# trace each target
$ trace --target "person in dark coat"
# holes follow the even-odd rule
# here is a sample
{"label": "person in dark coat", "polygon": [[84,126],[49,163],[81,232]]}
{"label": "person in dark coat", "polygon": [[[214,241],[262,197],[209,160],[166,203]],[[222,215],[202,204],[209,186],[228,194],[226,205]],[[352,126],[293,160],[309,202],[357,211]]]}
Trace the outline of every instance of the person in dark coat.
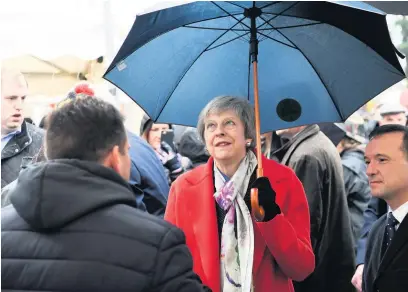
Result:
{"label": "person in dark coat", "polygon": [[303,185],[306,193],[310,209],[311,229],[311,240],[316,259],[316,267],[314,273],[304,281],[295,283],[295,292],[311,291],[316,292],[342,292],[353,291],[353,287],[350,282],[355,266],[352,234],[343,177],[340,157],[334,145],[320,130],[318,125],[311,125],[276,131],[279,135],[290,140],[284,146],[273,153],[272,158],[293,169]]}
{"label": "person in dark coat", "polygon": [[371,196],[368,180],[366,173],[366,166],[364,156],[365,138],[355,134],[346,131],[346,137],[341,140],[337,147],[341,157],[343,169],[343,174],[348,206],[350,214],[352,233],[353,231],[353,241],[355,252],[357,249],[357,244],[364,222],[364,212],[366,209]]}
{"label": "person in dark coat", "polygon": [[1,188],[6,186],[17,178],[23,163],[27,163],[35,158],[40,152],[43,142],[43,131],[30,123],[24,121],[24,103],[25,99],[28,94],[28,87],[27,82],[22,74],[18,72],[2,68],[1,73],[1,109],[2,107],[1,117]]}
{"label": "person in dark coat", "polygon": [[178,149],[180,154],[185,157],[189,158],[192,163],[192,169],[202,164],[206,164],[210,156],[206,149],[205,144],[200,137],[196,129],[194,128],[190,128],[185,130],[181,137]]}
{"label": "person in dark coat", "polygon": [[[162,133],[173,130],[171,124],[167,124],[155,123],[146,115],[144,115],[141,122],[140,132],[140,136],[150,145],[162,163],[167,175],[169,186],[173,182],[182,174],[186,171],[190,163],[188,159],[184,159],[176,150],[174,146],[174,141],[170,142],[170,144],[165,141],[161,141]],[[182,161],[187,161],[187,163]]]}
{"label": "person in dark coat", "polygon": [[165,212],[169,190],[169,186],[165,172],[160,161],[151,147],[140,137],[128,131],[127,134],[130,145],[129,153],[131,158],[131,166],[129,183],[143,190],[142,200],[146,208],[149,213],[163,218]]}
{"label": "person in dark coat", "polygon": [[88,96],[69,102],[50,114],[46,139],[46,153],[49,161],[29,166],[21,172],[16,186],[10,193],[11,204],[1,211],[1,248],[2,291],[159,291],[176,292],[204,291],[208,290],[193,271],[192,257],[185,243],[185,237],[182,231],[159,218],[139,210],[128,181],[130,174],[129,146],[122,116],[113,106],[97,98]]}
{"label": "person in dark coat", "polygon": [[[351,281],[356,288],[360,292],[362,291],[362,280],[364,268],[364,261],[366,250],[366,244],[369,232],[375,221],[385,214],[386,214],[388,207],[384,200],[376,197],[372,197],[364,214],[364,223],[357,247],[356,269]],[[383,104],[380,109],[381,120],[368,129],[368,135],[379,127],[386,125],[400,125],[405,126],[407,123],[406,110],[402,105],[393,103]]]}
{"label": "person in dark coat", "polygon": [[399,292],[407,291],[408,283],[408,216],[406,216],[408,212],[408,127],[400,125],[386,125],[380,127],[372,132],[365,153],[365,157],[367,164],[367,172],[373,197],[381,198],[388,204],[389,210],[375,222],[370,231],[368,236],[366,253],[364,262],[363,283],[363,291],[368,292],[386,291]]}

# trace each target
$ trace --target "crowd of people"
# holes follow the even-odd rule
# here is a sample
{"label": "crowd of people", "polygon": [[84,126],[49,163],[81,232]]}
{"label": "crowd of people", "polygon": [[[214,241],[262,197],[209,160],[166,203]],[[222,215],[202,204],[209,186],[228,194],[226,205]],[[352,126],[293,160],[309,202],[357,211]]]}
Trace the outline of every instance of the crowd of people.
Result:
{"label": "crowd of people", "polygon": [[[380,109],[381,120],[358,125],[352,123],[309,125],[265,133],[262,138],[263,177],[257,177],[258,161],[256,155],[254,109],[245,99],[229,96],[216,97],[201,111],[196,129],[157,123],[144,116],[138,134],[125,129],[123,116],[114,101],[96,95],[91,86],[82,84],[74,88],[42,121],[42,128],[34,126],[24,115],[24,101],[30,90],[22,73],[2,68],[1,81],[2,121],[1,160],[2,288],[6,291],[189,291],[257,292],[268,291],[290,292],[406,291],[408,284],[408,143],[407,110],[400,104],[384,104]],[[263,219],[253,217],[250,196],[252,188],[258,188],[260,206],[265,210]]]}

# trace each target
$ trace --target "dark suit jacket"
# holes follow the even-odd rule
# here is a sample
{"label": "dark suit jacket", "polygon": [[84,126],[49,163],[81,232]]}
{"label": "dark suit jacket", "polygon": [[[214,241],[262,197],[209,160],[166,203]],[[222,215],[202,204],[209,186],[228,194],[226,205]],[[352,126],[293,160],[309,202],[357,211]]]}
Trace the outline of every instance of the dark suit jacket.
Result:
{"label": "dark suit jacket", "polygon": [[394,238],[387,250],[382,260],[381,259],[381,250],[383,242],[384,232],[387,219],[385,214],[372,226],[367,242],[367,250],[365,259],[365,263],[363,279],[363,292],[406,292],[408,289],[408,216],[405,217],[395,234]]}

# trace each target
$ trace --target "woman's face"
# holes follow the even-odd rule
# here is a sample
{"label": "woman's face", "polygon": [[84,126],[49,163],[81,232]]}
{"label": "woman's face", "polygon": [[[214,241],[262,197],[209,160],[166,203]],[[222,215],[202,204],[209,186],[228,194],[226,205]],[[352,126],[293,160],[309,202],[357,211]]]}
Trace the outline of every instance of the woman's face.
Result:
{"label": "woman's face", "polygon": [[217,162],[226,163],[240,161],[246,154],[246,144],[244,124],[242,122],[237,116],[234,111],[229,110],[218,114],[210,114],[205,120],[205,125],[204,136],[207,149],[210,154]]}
{"label": "woman's face", "polygon": [[162,132],[169,130],[169,125],[167,124],[153,124],[148,134],[148,143],[156,150],[160,149],[161,145],[161,136]]}

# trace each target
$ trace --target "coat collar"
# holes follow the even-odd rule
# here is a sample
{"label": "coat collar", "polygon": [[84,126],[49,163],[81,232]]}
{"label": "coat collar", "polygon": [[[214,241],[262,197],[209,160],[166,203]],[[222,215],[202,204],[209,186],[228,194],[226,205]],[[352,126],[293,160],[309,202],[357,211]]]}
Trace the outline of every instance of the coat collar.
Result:
{"label": "coat collar", "polygon": [[32,138],[26,122],[24,120],[21,126],[21,131],[20,131],[10,139],[6,146],[3,149],[1,153],[1,159],[4,159],[9,158],[15,156],[20,153],[27,147],[32,143]]}
{"label": "coat collar", "polygon": [[291,156],[296,149],[302,142],[306,140],[310,137],[315,135],[319,133],[320,129],[318,125],[309,125],[297,135],[282,147],[274,152],[273,154],[283,165],[287,165],[288,161],[289,161]]}
{"label": "coat collar", "polygon": [[[207,180],[213,180],[213,170],[214,160],[211,156],[205,164],[201,165],[195,169],[191,171],[191,175],[186,178],[189,184],[194,185],[201,184],[199,183],[207,182]],[[276,162],[268,159],[262,154],[262,158],[263,166],[264,170],[272,172],[268,179],[274,178],[272,179],[275,181],[271,181],[271,184],[279,180],[284,177],[281,172],[277,171],[275,173],[275,166],[280,165]],[[214,193],[214,184],[212,184],[213,190],[212,188],[212,193]],[[268,176],[265,172],[263,176]],[[255,156],[257,151],[254,150]]]}

